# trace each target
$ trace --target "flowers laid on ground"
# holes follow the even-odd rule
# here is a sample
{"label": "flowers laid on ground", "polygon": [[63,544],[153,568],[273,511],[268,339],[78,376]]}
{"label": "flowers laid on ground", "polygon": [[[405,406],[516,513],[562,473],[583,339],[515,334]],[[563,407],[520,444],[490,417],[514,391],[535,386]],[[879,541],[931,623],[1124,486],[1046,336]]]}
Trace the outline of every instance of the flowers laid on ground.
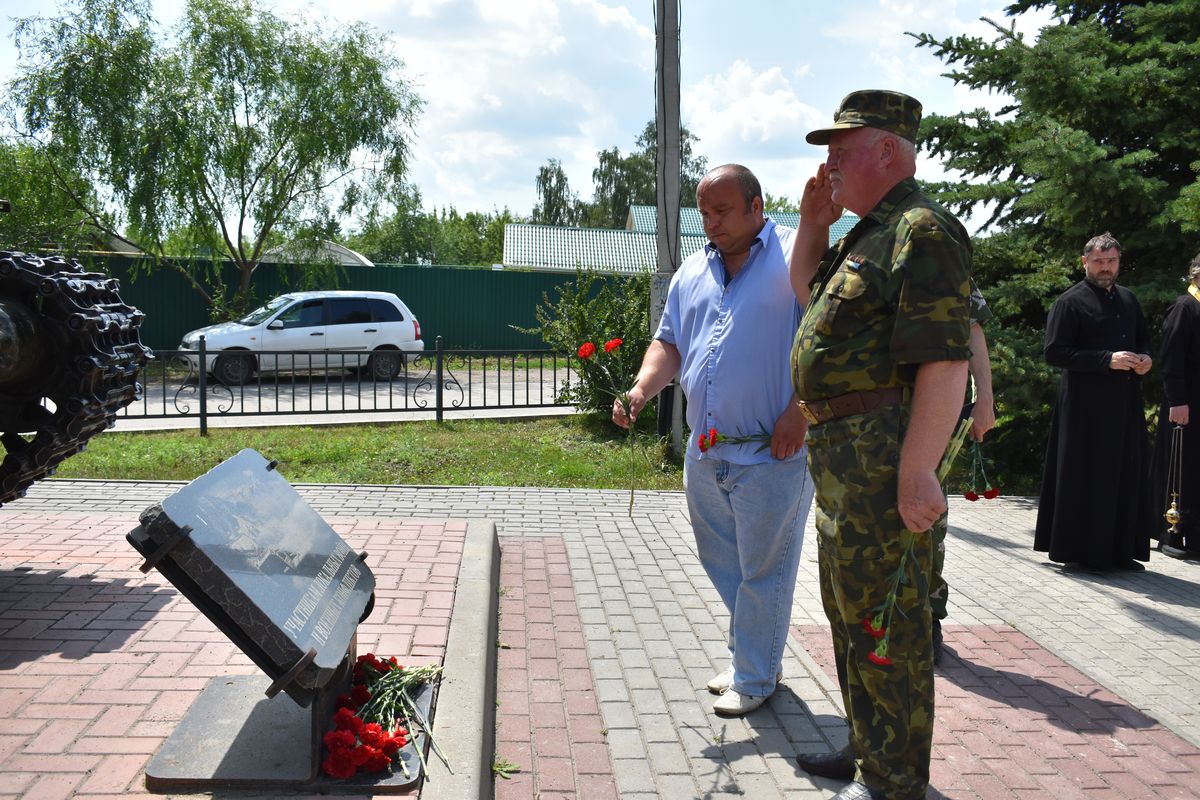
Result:
{"label": "flowers laid on ground", "polygon": [[697,444],[702,453],[706,452],[719,444],[740,444],[758,442],[759,446],[755,452],[759,452],[770,447],[772,435],[760,421],[758,432],[751,434],[739,434],[731,436],[721,433],[715,428],[710,428],[707,433],[701,431],[698,437]]}
{"label": "flowers laid on ground", "polygon": [[[352,693],[338,698],[339,707],[334,716],[334,729],[326,733],[323,740],[328,753],[321,767],[328,776],[341,779],[353,777],[360,769],[367,772],[385,772],[397,761],[406,777],[411,777],[407,765],[399,756],[401,749],[411,740],[410,732],[423,732],[428,738],[435,752],[445,760],[433,739],[431,726],[414,701],[421,688],[440,679],[441,666],[402,667],[394,656],[384,661],[369,653],[358,657],[353,668]],[[421,748],[416,747],[416,753],[424,771],[426,764]]]}
{"label": "flowers laid on ground", "polygon": [[[973,440],[972,445],[971,465],[969,482],[964,488],[963,495],[968,501],[975,502],[981,498],[988,499],[994,499],[1000,496],[1000,490],[993,486],[986,473],[981,443]],[[978,491],[981,484],[983,488],[983,492]]]}
{"label": "flowers laid on ground", "polygon": [[[602,345],[604,356],[599,356],[599,349],[592,341],[586,341],[577,349],[577,355],[590,371],[590,376],[602,391],[612,396],[625,412],[626,417],[630,416],[629,395],[622,389],[605,358],[611,361],[617,357],[613,354],[623,345],[623,338],[612,338]],[[629,448],[630,480],[630,495],[628,513],[632,517],[635,493],[635,466],[633,449],[635,434],[635,425],[631,419],[628,429],[627,440]]]}

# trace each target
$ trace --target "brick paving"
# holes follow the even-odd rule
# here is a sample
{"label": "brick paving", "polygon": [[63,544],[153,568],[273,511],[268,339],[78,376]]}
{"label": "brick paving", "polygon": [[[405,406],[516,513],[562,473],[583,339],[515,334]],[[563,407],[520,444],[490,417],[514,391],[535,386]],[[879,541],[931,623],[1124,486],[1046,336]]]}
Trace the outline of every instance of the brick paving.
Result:
{"label": "brick paving", "polygon": [[496,800],[581,797],[597,800],[617,797],[610,758],[588,658],[564,544],[560,538],[507,539],[501,551],[500,650],[497,671],[497,695],[496,756],[520,769],[509,778],[495,781]]}
{"label": "brick paving", "polygon": [[[945,626],[946,653],[936,672],[936,725],[931,771],[932,796],[961,800],[1003,800],[1040,797],[1176,798],[1200,796],[1200,750],[1131,706],[1018,631],[1008,626]],[[828,627],[806,626],[792,630],[832,681],[837,679]]]}
{"label": "brick paving", "polygon": [[[51,798],[154,797],[143,790],[144,768],[213,676],[260,674],[258,669],[156,571],[144,576],[137,570],[142,558],[123,538],[137,523],[136,515],[30,514],[0,510],[0,753],[0,798],[47,800]],[[377,581],[375,610],[358,629],[359,651],[398,656],[409,664],[442,663],[466,525],[463,521],[425,521],[378,519],[329,521],[356,551],[366,550]]]}
{"label": "brick paving", "polygon": [[[553,637],[561,692],[582,683],[578,639],[558,635],[581,632],[616,792],[622,798],[821,797],[834,795],[837,784],[800,773],[792,758],[795,751],[839,747],[846,737],[836,683],[820,661],[826,636],[809,525],[792,620],[812,641],[791,636],[785,656],[783,686],[766,706],[740,721],[716,718],[703,682],[724,666],[727,619],[695,556],[683,498],[674,492],[639,492],[633,517],[626,515],[627,493],[560,489],[322,485],[296,487],[326,520],[489,519],[501,535],[504,600],[501,661],[515,665],[518,618],[525,631],[529,764],[528,788],[545,796],[587,797],[578,778],[602,773],[598,749],[593,751],[595,774],[572,767],[570,790],[563,763],[542,767],[539,740],[550,759],[565,759],[562,740],[538,739],[537,729],[553,729],[559,721],[533,712],[536,699],[555,679],[544,649]],[[1019,497],[974,504],[953,497],[946,569],[951,585],[948,639],[960,662],[942,671],[933,798],[1197,796],[1200,736],[1200,565],[1154,556],[1146,572],[1097,576],[1064,574],[1031,549],[1035,504]],[[71,525],[82,516],[128,518],[177,488],[177,483],[53,480],[33,487],[28,497],[0,511],[0,534],[7,536],[46,517],[57,518],[67,537],[52,559],[39,552],[38,536],[24,537],[20,558],[38,562],[42,580],[86,580],[104,546]],[[126,725],[119,703],[132,681],[119,670],[112,673],[113,688],[97,688],[88,708],[71,702],[76,691],[25,680],[7,667],[0,675],[0,703],[28,702],[20,693],[37,693],[37,702],[69,710],[50,719],[10,718],[0,737],[0,798],[20,796],[36,779],[47,796],[83,796],[68,770],[9,771],[11,758],[41,765],[63,755],[27,749],[42,731],[41,748],[53,750],[53,740],[88,738],[93,725]],[[99,605],[139,602],[153,622],[160,669],[199,677],[234,668],[237,656],[208,641],[206,650],[182,638],[190,631],[169,597],[123,597],[140,588],[130,569],[112,568],[102,582],[112,590]],[[102,639],[69,640],[47,657],[47,663],[101,673],[138,653],[128,629],[112,629]],[[90,765],[87,781],[107,776],[136,793],[139,779],[130,764],[146,754],[83,750],[71,756]],[[524,604],[526,584],[551,568],[569,573],[577,614],[551,595],[549,623],[544,605]],[[36,600],[11,625],[33,638],[53,625],[85,634],[96,620],[39,617]],[[151,727],[137,722],[140,737],[164,736],[183,710],[169,705]],[[517,687],[508,683],[498,712],[518,717]],[[512,718],[501,721],[501,744],[519,738],[520,724]],[[1,538],[5,581],[15,573],[6,540]],[[112,611],[141,632],[132,610]],[[520,783],[498,784],[497,792],[519,791]],[[499,754],[526,767],[516,749],[510,754]],[[121,541],[117,551],[137,555]],[[506,593],[520,582],[521,596]]]}

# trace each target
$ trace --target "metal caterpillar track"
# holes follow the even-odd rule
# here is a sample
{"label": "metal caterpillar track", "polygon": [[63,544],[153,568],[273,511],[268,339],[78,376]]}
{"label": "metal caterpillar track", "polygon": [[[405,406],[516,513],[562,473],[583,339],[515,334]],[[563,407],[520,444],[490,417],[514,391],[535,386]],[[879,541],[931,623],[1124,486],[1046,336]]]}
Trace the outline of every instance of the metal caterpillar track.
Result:
{"label": "metal caterpillar track", "polygon": [[89,438],[113,425],[118,411],[141,395],[137,377],[152,352],[141,344],[138,330],[146,315],[121,301],[118,281],[101,273],[86,273],[78,262],[58,257],[42,258],[18,252],[0,251],[0,440],[6,452],[0,467],[0,506],[23,496],[29,484],[53,474],[59,462],[84,449]]}

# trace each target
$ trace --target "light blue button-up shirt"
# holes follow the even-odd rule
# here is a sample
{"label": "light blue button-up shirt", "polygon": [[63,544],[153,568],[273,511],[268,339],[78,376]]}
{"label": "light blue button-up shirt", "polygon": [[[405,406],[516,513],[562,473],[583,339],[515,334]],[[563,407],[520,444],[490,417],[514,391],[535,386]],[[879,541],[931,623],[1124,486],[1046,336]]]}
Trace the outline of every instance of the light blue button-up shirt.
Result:
{"label": "light blue button-up shirt", "polygon": [[[687,423],[692,432],[686,454],[692,458],[715,458],[746,465],[773,461],[769,447],[757,452],[758,442],[744,445],[722,444],[702,454],[696,440],[699,433],[714,427],[725,435],[756,433],[764,426],[769,432],[793,398],[789,354],[803,309],[795,297],[789,278],[787,262],[795,232],[768,219],[752,244],[747,262],[726,285],[724,260],[711,242],[687,259],[672,278],[664,311],[655,338],[676,347],[682,358],[680,382],[687,399]],[[806,457],[803,449],[791,458]]]}

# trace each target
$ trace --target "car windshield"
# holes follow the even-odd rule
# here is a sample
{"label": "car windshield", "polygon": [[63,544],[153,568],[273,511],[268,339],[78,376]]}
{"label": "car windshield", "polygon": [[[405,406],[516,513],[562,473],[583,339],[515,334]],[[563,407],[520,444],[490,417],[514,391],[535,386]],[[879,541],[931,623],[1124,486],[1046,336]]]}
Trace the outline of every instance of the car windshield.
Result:
{"label": "car windshield", "polygon": [[237,321],[241,324],[251,326],[259,324],[279,310],[285,305],[291,302],[294,298],[287,296],[281,296],[272,300],[265,305],[251,312]]}

